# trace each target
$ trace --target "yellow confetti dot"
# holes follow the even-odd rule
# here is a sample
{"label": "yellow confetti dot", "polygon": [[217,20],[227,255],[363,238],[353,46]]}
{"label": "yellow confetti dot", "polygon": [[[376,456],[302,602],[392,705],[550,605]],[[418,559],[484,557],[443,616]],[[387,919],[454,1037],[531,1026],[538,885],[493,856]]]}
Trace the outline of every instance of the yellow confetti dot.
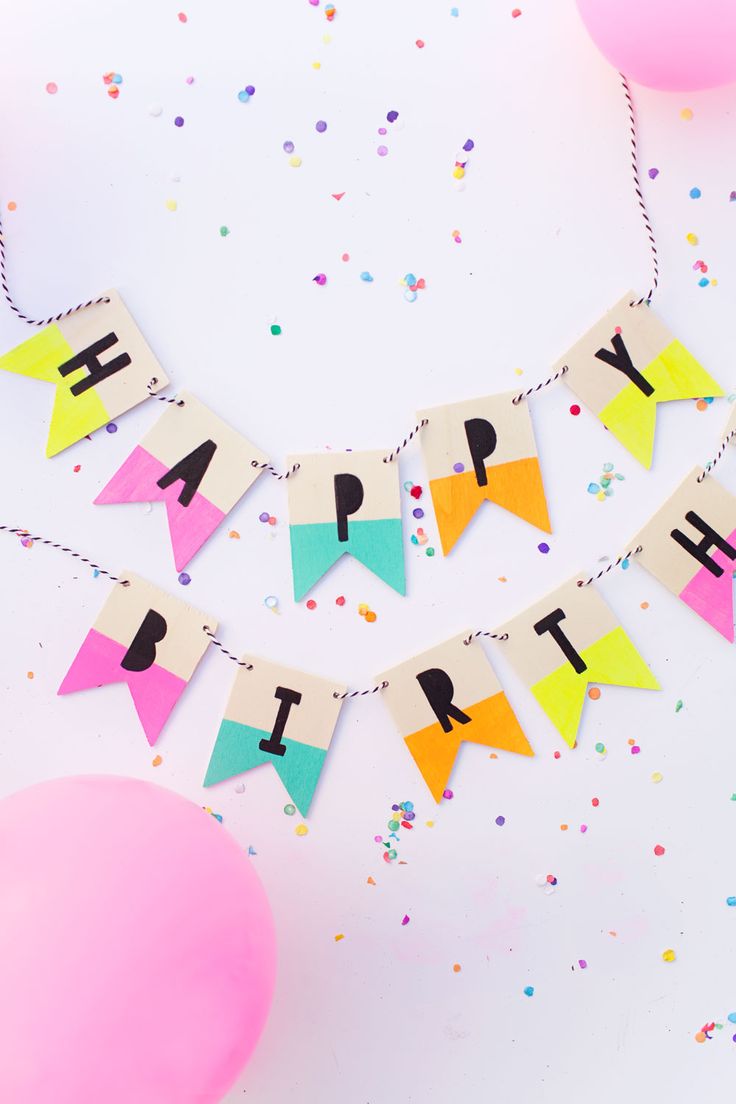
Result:
{"label": "yellow confetti dot", "polygon": [[693,113],[692,109],[688,108],[683,108],[680,112],[680,118],[684,121],[690,121],[693,117]]}
{"label": "yellow confetti dot", "polygon": [[34,676],[34,672],[32,671],[28,671],[27,674],[27,679],[32,680],[33,680]]}
{"label": "yellow confetti dot", "polygon": [[302,163],[302,158],[296,155],[294,155],[289,158],[289,166],[296,168],[300,167]]}
{"label": "yellow confetti dot", "polygon": [[663,779],[662,773],[658,772],[654,772],[651,776],[651,781],[654,783],[660,783]]}
{"label": "yellow confetti dot", "polygon": [[315,60],[312,64],[312,68],[318,71],[321,67],[321,62]]}
{"label": "yellow confetti dot", "polygon": [[514,372],[516,376],[520,376],[523,374],[523,370],[519,368],[514,368]]}
{"label": "yellow confetti dot", "polygon": [[335,943],[336,942],[340,941],[345,938],[344,934],[340,933],[334,936]]}
{"label": "yellow confetti dot", "polygon": [[152,767],[158,767],[163,762],[161,754],[157,754],[152,761]]}
{"label": "yellow confetti dot", "polygon": [[716,279],[711,279],[710,284],[711,282],[711,286],[717,286],[718,282],[718,280]]}
{"label": "yellow confetti dot", "polygon": [[662,959],[666,962],[670,962],[675,961],[676,957],[674,949],[666,949],[662,954]]}
{"label": "yellow confetti dot", "polygon": [[598,501],[605,501],[606,497],[605,493],[601,490],[602,491],[597,492],[596,496],[595,496]]}
{"label": "yellow confetti dot", "polygon": [[358,607],[358,612],[361,617],[365,617],[369,611],[368,605],[364,603],[360,603]]}
{"label": "yellow confetti dot", "polygon": [[299,837],[304,836],[308,834],[308,827],[304,824],[300,824],[295,827],[295,832]]}
{"label": "yellow confetti dot", "polygon": [[453,171],[453,177],[457,179],[462,179],[465,174],[465,170],[462,166],[458,165]]}
{"label": "yellow confetti dot", "polygon": [[456,963],[454,964],[453,965],[453,972],[457,973],[461,972],[461,965],[457,963]]}
{"label": "yellow confetti dot", "polygon": [[426,827],[430,828],[434,827],[435,822],[432,820],[425,822]]}
{"label": "yellow confetti dot", "polygon": [[697,245],[699,240],[696,234],[692,233],[687,233],[686,238],[687,242],[692,245]]}
{"label": "yellow confetti dot", "polygon": [[172,212],[177,210],[178,205],[176,200],[172,199],[167,199],[165,204],[167,209]]}
{"label": "yellow confetti dot", "polygon": [[326,33],[322,36],[322,39],[323,43],[327,45],[331,43],[332,39],[332,36]]}

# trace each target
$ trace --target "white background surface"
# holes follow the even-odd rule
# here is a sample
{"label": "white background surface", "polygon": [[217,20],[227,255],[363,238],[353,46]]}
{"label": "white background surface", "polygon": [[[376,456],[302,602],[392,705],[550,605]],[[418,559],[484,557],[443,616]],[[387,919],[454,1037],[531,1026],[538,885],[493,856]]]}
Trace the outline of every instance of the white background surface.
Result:
{"label": "white background surface", "polygon": [[[508,3],[438,0],[340,2],[333,25],[305,1],[184,3],[188,24],[177,21],[177,5],[41,1],[5,8],[0,47],[0,191],[12,285],[19,304],[38,317],[117,286],[176,386],[190,388],[282,464],[286,452],[325,447],[390,447],[406,433],[418,407],[536,383],[568,345],[629,287],[649,288],[649,256],[630,181],[627,113],[617,78],[588,41],[571,1],[524,0],[517,20]],[[736,1008],[734,874],[733,648],[637,567],[608,576],[602,590],[663,684],[660,694],[608,688],[586,706],[577,749],[570,752],[504,663],[501,645],[487,649],[537,754],[533,761],[465,745],[451,779],[456,798],[437,809],[377,698],[345,707],[303,839],[282,810],[288,796],[268,768],[204,792],[202,780],[233,673],[225,659],[210,653],[152,752],[122,686],[57,699],[54,692],[109,588],[65,555],[3,538],[0,549],[2,599],[0,776],[4,793],[58,774],[113,772],[153,779],[217,810],[253,860],[273,903],[281,963],[272,1015],[259,1048],[227,1100],[352,1102],[612,1101],[653,1091],[672,1100],[716,1099],[733,1067],[733,1028],[724,1018]],[[547,557],[536,550],[543,533],[486,505],[447,562],[406,542],[409,594],[402,600],[355,562],[344,561],[315,588],[316,611],[291,602],[285,490],[265,475],[190,567],[192,585],[183,591],[172,566],[163,506],[92,507],[93,497],[161,411],[149,402],[51,461],[44,458],[51,388],[9,375],[0,380],[1,519],[71,544],[112,570],[127,567],[220,616],[224,642],[363,687],[382,669],[467,627],[490,629],[564,579],[616,554],[689,468],[713,455],[729,411],[723,399],[701,414],[691,401],[660,409],[653,471],[643,472],[590,414],[570,417],[571,394],[559,384],[531,403],[554,530]],[[684,97],[634,89],[640,115],[643,177],[662,256],[661,316],[725,387],[731,390],[736,166],[732,89]],[[414,800],[417,829],[401,840],[402,866],[384,864],[372,836],[384,831],[391,802]],[[627,479],[603,505],[585,491],[609,459]],[[476,142],[462,192],[451,179],[455,154],[469,136]],[[0,347],[7,349],[30,334],[7,310],[0,314]],[[428,282],[415,304],[406,303],[399,281],[410,270]],[[402,479],[424,479],[418,448],[402,461]],[[700,289],[691,264],[702,257],[719,286]],[[118,101],[109,99],[101,75],[112,69],[124,77]],[[702,1047],[692,1037],[710,1019],[727,1025]],[[718,476],[736,491],[736,463],[727,457]],[[280,147],[289,138],[304,163],[295,171]],[[376,135],[390,108],[401,113],[385,140]],[[552,897],[534,884],[546,872],[560,880]],[[372,626],[356,614],[362,601],[379,614]],[[275,531],[257,522],[264,509],[279,517]],[[280,617],[263,607],[266,594],[280,597]],[[258,92],[245,106],[236,92],[250,82]],[[437,544],[430,502],[424,527]]]}

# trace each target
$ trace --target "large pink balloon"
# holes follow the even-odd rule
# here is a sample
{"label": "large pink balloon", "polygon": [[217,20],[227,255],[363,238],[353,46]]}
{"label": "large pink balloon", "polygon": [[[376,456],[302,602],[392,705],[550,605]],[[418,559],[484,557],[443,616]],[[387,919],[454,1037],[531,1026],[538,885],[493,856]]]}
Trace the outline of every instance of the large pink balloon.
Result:
{"label": "large pink balloon", "polygon": [[688,91],[711,88],[736,81],[736,0],[577,0],[580,12],[589,32],[599,48],[611,63],[628,77],[646,86],[661,90]]}
{"label": "large pink balloon", "polygon": [[39,784],[0,803],[0,1101],[16,1104],[207,1104],[221,1100],[253,1049],[267,1016],[275,975],[275,937],[267,898],[248,857],[216,819],[181,797],[148,783],[119,777],[79,777]]}

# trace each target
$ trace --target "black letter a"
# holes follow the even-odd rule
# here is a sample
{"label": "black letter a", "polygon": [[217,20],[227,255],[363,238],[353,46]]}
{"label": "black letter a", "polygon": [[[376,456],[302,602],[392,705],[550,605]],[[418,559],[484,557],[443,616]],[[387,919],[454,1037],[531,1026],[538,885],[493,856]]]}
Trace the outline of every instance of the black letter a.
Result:
{"label": "black letter a", "polygon": [[184,484],[178,497],[178,502],[185,507],[189,506],[198,489],[215,453],[217,446],[213,441],[208,439],[182,459],[156,482],[159,488],[164,489],[180,479]]}

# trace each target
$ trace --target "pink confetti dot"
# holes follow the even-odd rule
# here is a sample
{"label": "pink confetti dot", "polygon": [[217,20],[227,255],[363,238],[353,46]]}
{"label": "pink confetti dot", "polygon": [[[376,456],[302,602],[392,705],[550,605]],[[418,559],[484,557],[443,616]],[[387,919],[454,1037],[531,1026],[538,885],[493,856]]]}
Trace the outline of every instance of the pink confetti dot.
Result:
{"label": "pink confetti dot", "polygon": [[580,406],[577,404],[572,404],[569,409],[570,414],[576,417],[580,414],[581,410]]}
{"label": "pink confetti dot", "polygon": [[377,154],[381,157],[385,157],[388,153],[388,147],[384,145],[379,145],[377,148]]}
{"label": "pink confetti dot", "polygon": [[418,39],[417,39],[415,43],[415,44],[419,49],[423,49],[425,45],[425,44],[424,40]]}
{"label": "pink confetti dot", "polygon": [[660,857],[665,854],[665,848],[661,845],[657,844],[654,848],[654,855]]}
{"label": "pink confetti dot", "polygon": [[410,921],[410,917],[408,915],[404,915],[401,922],[403,927],[404,926],[408,925]]}
{"label": "pink confetti dot", "polygon": [[311,599],[306,602],[306,606],[308,610],[313,610],[317,608],[317,602],[313,599]]}
{"label": "pink confetti dot", "polygon": [[47,93],[53,95],[58,92],[58,85],[53,81],[47,83],[46,88]]}
{"label": "pink confetti dot", "polygon": [[183,12],[179,12],[177,17],[180,22],[182,23],[186,23],[188,19],[187,15]]}

